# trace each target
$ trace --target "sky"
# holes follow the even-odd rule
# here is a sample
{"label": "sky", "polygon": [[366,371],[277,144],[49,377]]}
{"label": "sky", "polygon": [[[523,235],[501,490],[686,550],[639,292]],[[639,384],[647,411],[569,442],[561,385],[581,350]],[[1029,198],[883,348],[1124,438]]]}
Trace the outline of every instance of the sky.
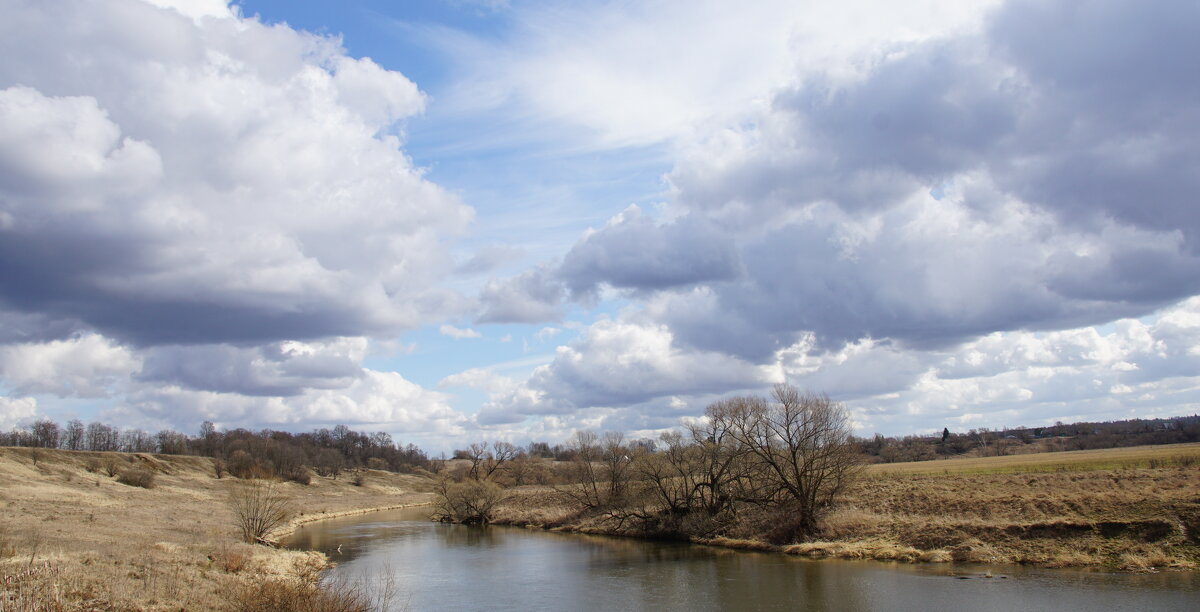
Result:
{"label": "sky", "polygon": [[702,414],[710,402],[787,383],[842,401],[859,436],[1184,415],[1200,412],[1200,134],[1200,5],[1192,1],[950,0],[716,1],[427,0],[422,2],[235,0],[0,0],[0,428],[23,426],[38,418],[100,420],[121,426],[196,432],[206,419],[221,427],[305,431],[341,423],[442,452],[482,439],[565,441],[576,429],[615,430],[645,438]]}

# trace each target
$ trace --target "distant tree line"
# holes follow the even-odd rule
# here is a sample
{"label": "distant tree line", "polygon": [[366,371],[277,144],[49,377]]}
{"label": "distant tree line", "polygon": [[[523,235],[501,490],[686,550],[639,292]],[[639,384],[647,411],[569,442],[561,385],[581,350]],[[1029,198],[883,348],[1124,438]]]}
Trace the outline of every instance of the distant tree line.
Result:
{"label": "distant tree line", "polygon": [[962,455],[997,456],[1030,452],[1047,452],[1111,448],[1158,444],[1200,442],[1200,416],[1195,415],[1185,417],[1098,422],[1060,423],[1043,427],[1023,427],[996,429],[980,428],[957,434],[944,428],[942,435],[887,437],[877,434],[871,438],[854,438],[854,442],[870,462],[885,463],[930,460]]}
{"label": "distant tree line", "polygon": [[41,419],[24,428],[16,428],[7,433],[0,432],[0,446],[15,446],[87,451],[112,451],[206,456],[214,458],[218,475],[230,474],[240,477],[279,477],[307,482],[309,468],[324,476],[337,476],[344,470],[365,467],[396,472],[408,472],[431,469],[431,463],[425,452],[413,444],[399,445],[385,432],[365,433],[357,432],[344,425],[297,434],[266,429],[257,432],[244,429],[218,431],[212,422],[205,421],[197,436],[190,436],[166,428],[155,435],[140,429],[124,429],[98,422],[86,424],[75,418],[62,427],[53,420]]}

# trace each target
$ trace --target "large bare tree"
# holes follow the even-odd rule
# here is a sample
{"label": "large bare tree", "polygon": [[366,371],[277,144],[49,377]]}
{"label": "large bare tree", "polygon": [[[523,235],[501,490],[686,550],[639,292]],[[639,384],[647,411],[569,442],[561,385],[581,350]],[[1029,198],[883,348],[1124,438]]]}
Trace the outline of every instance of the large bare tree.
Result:
{"label": "large bare tree", "polygon": [[799,535],[813,531],[818,519],[861,468],[861,456],[850,442],[851,431],[847,414],[843,406],[824,395],[802,393],[792,386],[781,384],[773,388],[771,401],[758,397],[733,398],[710,406],[708,413],[711,420],[722,424],[745,450],[752,455],[757,468],[753,476],[768,501],[780,506],[790,513]]}

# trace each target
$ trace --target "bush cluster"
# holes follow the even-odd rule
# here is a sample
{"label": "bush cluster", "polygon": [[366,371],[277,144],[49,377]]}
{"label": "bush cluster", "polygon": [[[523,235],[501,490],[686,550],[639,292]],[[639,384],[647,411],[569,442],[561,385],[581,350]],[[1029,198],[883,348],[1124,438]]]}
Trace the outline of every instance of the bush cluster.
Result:
{"label": "bush cluster", "polygon": [[138,466],[134,466],[121,471],[117,477],[117,481],[123,484],[149,489],[155,487],[155,473],[149,469]]}

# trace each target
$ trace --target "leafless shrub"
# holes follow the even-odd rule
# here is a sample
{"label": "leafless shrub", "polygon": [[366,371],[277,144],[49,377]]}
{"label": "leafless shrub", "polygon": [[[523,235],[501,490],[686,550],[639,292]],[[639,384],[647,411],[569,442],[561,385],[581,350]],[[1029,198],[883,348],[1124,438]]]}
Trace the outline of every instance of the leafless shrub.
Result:
{"label": "leafless shrub", "polygon": [[355,470],[351,479],[351,484],[360,487],[364,485],[366,480],[366,474],[361,470]]}
{"label": "leafless shrub", "polygon": [[155,484],[155,473],[148,469],[136,466],[121,471],[117,477],[117,481],[123,484],[149,489],[153,488]]}
{"label": "leafless shrub", "polygon": [[493,481],[468,479],[462,482],[456,482],[443,477],[434,485],[437,496],[435,516],[440,521],[470,524],[486,524],[492,520],[495,507],[506,498],[504,490]]}
{"label": "leafless shrub", "polygon": [[287,521],[292,513],[290,498],[281,491],[275,482],[253,480],[231,488],[228,500],[234,512],[237,525],[241,531],[242,539],[247,543],[267,542],[266,538],[269,533]]}
{"label": "leafless shrub", "polygon": [[285,474],[285,478],[290,481],[307,486],[312,483],[312,473],[307,468],[301,467],[296,467]]}
{"label": "leafless shrub", "polygon": [[233,574],[237,574],[247,567],[250,559],[248,555],[242,551],[234,550],[227,546],[223,545],[219,550],[210,557],[215,565],[227,573]]}
{"label": "leafless shrub", "polygon": [[121,469],[121,463],[117,457],[111,455],[104,458],[103,463],[103,467],[106,474],[110,477],[117,476]]}
{"label": "leafless shrub", "polygon": [[93,457],[89,457],[84,464],[84,468],[87,472],[92,473],[98,473],[101,469],[101,462],[97,458]]}

